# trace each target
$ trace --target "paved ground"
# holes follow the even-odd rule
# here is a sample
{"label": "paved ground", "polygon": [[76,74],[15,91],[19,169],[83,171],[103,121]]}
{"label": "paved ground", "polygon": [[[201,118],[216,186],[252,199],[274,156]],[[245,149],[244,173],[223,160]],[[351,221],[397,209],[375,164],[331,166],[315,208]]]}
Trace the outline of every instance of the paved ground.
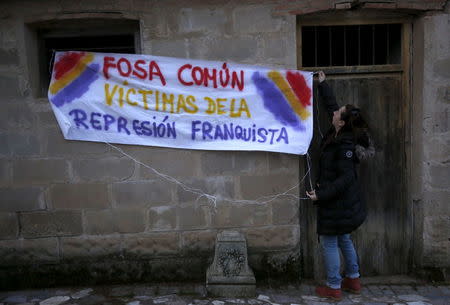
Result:
{"label": "paved ground", "polygon": [[68,305],[92,305],[96,304],[121,305],[186,305],[190,304],[205,305],[230,305],[234,304],[267,305],[284,304],[321,305],[331,304],[348,305],[430,305],[450,305],[450,284],[435,285],[416,281],[396,282],[390,278],[382,280],[370,279],[366,280],[361,296],[344,293],[343,301],[333,302],[326,299],[315,297],[314,292],[314,284],[306,282],[300,285],[285,286],[280,288],[266,287],[258,287],[256,296],[252,298],[207,298],[204,286],[200,284],[174,285],[145,285],[78,287],[0,292],[0,305],[57,305],[61,304]]}

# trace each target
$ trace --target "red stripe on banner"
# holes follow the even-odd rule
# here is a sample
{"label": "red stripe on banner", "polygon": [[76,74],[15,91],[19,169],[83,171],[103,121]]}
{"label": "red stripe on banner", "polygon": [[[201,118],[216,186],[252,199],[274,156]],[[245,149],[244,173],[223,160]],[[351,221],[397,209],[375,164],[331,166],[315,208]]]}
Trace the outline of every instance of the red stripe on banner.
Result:
{"label": "red stripe on banner", "polygon": [[311,90],[308,86],[304,77],[298,72],[295,73],[291,71],[287,71],[286,79],[287,79],[291,87],[303,106],[304,107],[311,105]]}
{"label": "red stripe on banner", "polygon": [[54,68],[55,74],[55,79],[59,79],[65,74],[69,71],[78,63],[82,56],[84,56],[85,52],[69,52],[61,57],[57,63],[56,63]]}

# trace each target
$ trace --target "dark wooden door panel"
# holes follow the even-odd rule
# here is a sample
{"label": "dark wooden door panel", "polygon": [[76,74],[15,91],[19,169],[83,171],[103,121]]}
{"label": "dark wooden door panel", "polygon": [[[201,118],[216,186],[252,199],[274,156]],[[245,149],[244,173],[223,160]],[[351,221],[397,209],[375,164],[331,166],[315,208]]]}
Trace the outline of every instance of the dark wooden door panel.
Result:
{"label": "dark wooden door panel", "polygon": [[[399,73],[386,75],[381,74],[353,77],[341,77],[327,80],[334,90],[340,106],[349,103],[360,107],[370,126],[376,149],[375,157],[360,164],[359,169],[359,176],[368,209],[368,217],[366,221],[353,235],[360,259],[362,275],[394,274],[407,273],[409,264],[411,245],[411,216],[406,197],[406,178],[405,130],[407,114],[402,95],[402,75]],[[323,265],[317,241],[315,222],[316,210],[312,205],[303,203],[301,207],[302,223],[304,230],[303,239],[304,276],[320,278],[324,277]],[[324,107],[318,104],[317,89],[315,85],[315,124],[314,137],[310,152],[313,163],[313,179],[315,178],[319,154],[320,133],[324,134],[331,125]]]}

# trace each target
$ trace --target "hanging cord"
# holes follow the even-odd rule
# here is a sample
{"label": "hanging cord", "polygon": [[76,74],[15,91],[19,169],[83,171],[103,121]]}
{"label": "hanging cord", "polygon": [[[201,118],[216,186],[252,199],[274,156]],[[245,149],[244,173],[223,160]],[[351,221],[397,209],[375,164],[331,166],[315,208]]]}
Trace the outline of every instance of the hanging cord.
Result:
{"label": "hanging cord", "polygon": [[50,59],[49,72],[48,70],[50,77],[51,77],[53,69],[54,60],[56,51],[55,49],[52,49],[52,54]]}
{"label": "hanging cord", "polygon": [[318,86],[316,86],[316,90],[314,90],[314,103],[316,106],[317,114],[316,118],[316,122],[321,139],[323,138],[323,134],[321,130],[320,123],[320,119],[319,121],[320,115],[320,109],[318,101]]}
{"label": "hanging cord", "polygon": [[[311,158],[308,152],[306,156],[307,161],[307,165],[308,169],[307,173],[310,173],[311,165]],[[311,190],[315,189],[313,187],[312,179],[311,178],[311,174],[308,175],[309,180],[310,190]]]}
{"label": "hanging cord", "polygon": [[308,162],[308,170],[299,182],[285,191],[274,195],[266,196],[262,196],[255,200],[238,200],[230,198],[224,198],[220,196],[215,196],[204,192],[200,189],[193,188],[188,186],[182,182],[171,176],[162,173],[157,170],[149,165],[142,162],[130,155],[125,152],[120,148],[108,142],[103,142],[113,148],[125,156],[137,163],[150,170],[158,176],[167,181],[175,184],[181,187],[185,191],[192,193],[198,196],[196,201],[197,201],[204,197],[216,208],[218,200],[227,202],[247,204],[265,204],[275,200],[280,197],[291,197],[300,200],[309,200],[309,198],[297,196],[293,194],[289,194],[290,191],[299,187],[306,178],[310,172],[310,167]]}

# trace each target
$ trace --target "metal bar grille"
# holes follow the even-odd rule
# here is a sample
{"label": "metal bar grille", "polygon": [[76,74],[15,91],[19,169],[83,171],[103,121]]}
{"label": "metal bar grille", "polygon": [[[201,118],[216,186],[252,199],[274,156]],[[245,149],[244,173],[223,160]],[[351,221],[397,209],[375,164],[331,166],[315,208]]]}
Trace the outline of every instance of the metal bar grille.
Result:
{"label": "metal bar grille", "polygon": [[303,60],[302,67],[318,67],[319,63],[322,67],[328,63],[328,66],[342,66],[378,65],[401,64],[401,58],[397,51],[401,46],[401,24],[388,25],[378,24],[370,24],[372,25],[325,26],[303,26],[301,31],[308,30],[311,35],[302,35],[302,52],[308,48],[309,57],[302,56]]}

